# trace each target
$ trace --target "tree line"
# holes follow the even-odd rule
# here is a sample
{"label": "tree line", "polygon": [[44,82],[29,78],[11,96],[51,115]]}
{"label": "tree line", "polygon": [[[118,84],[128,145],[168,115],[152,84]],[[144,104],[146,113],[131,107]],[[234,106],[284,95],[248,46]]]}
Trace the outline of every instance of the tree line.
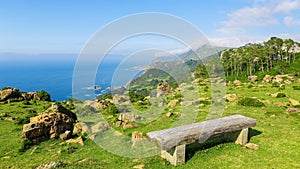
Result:
{"label": "tree line", "polygon": [[278,62],[284,62],[288,64],[295,62],[296,57],[296,53],[300,53],[300,43],[297,42],[291,39],[283,39],[276,37],[271,37],[268,41],[261,43],[249,43],[242,47],[229,49],[222,52],[220,57],[223,63],[224,70],[227,77],[232,75],[239,76],[241,73],[246,72],[248,76],[252,76],[253,72],[260,71],[264,73],[270,71],[270,69],[277,65]]}

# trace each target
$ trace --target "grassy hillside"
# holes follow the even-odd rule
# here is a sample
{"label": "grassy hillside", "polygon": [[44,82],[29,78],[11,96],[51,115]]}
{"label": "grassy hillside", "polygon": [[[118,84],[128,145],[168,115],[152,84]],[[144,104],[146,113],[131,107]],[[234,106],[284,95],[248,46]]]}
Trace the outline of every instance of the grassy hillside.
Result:
{"label": "grassy hillside", "polygon": [[[174,167],[167,161],[157,156],[141,158],[131,158],[113,154],[97,144],[86,135],[81,135],[85,138],[83,146],[76,143],[67,143],[59,139],[49,140],[25,149],[21,136],[23,124],[28,123],[30,117],[35,116],[43,112],[53,103],[35,100],[0,103],[0,168],[33,168],[51,162],[62,162],[64,168],[122,168],[126,169],[139,168],[159,169],[164,168],[240,168],[300,168],[299,142],[300,138],[300,103],[293,105],[291,99],[295,102],[300,102],[300,88],[299,77],[300,57],[299,53],[289,57],[294,61],[289,63],[284,60],[269,61],[263,64],[272,63],[268,71],[250,70],[249,65],[244,65],[244,71],[238,71],[233,67],[226,67],[228,72],[227,81],[238,79],[244,83],[239,84],[227,83],[226,94],[235,94],[236,98],[231,101],[227,99],[223,112],[219,112],[218,117],[222,117],[239,114],[256,119],[258,125],[249,131],[250,142],[260,146],[257,150],[248,148],[229,142],[197,144],[188,145],[186,152],[186,164]],[[129,92],[122,88],[120,94],[128,94],[133,104],[125,98],[116,105],[112,104],[113,96],[101,101],[106,107],[91,111],[90,107],[84,107],[84,102],[76,100],[75,111],[80,121],[85,122],[93,126],[101,119],[105,119],[111,126],[113,130],[105,131],[99,135],[107,139],[108,143],[115,150],[124,151],[129,154],[135,153],[132,149],[131,134],[136,131],[143,132],[144,137],[147,132],[169,128],[189,115],[194,115],[194,122],[204,121],[211,118],[212,103],[218,101],[212,99],[213,93],[221,93],[221,91],[213,89],[204,66],[200,64],[193,73],[197,79],[193,81],[182,83],[190,72],[180,72],[171,69],[177,66],[174,62],[160,63],[170,69],[150,69],[129,84]],[[120,114],[125,112],[141,116],[143,120],[134,122],[139,126],[133,128],[125,129],[116,125]],[[277,85],[270,83],[262,83],[261,79],[267,74],[271,75],[284,74],[290,74],[295,77],[291,84]],[[166,82],[173,88],[163,97],[151,97],[147,96],[157,87],[159,82]],[[250,73],[258,76],[259,81],[254,83],[248,82],[247,78]],[[180,65],[188,64],[190,66],[195,66],[195,62],[190,59]],[[108,134],[113,134],[115,139],[109,139]],[[177,74],[182,80],[176,79]],[[69,106],[64,102],[62,106]],[[74,138],[79,137],[74,134]]]}
{"label": "grassy hillside", "polygon": [[[227,92],[237,94],[240,101],[242,98],[255,97],[265,103],[265,107],[252,107],[239,105],[238,102],[227,102],[222,116],[227,116],[235,114],[240,114],[251,117],[257,120],[257,126],[250,131],[250,142],[259,145],[260,149],[256,150],[248,149],[232,143],[222,143],[214,146],[208,145],[197,146],[193,145],[188,146],[186,154],[187,158],[186,164],[175,168],[300,168],[299,159],[300,159],[299,146],[300,133],[298,132],[300,128],[300,117],[299,112],[287,113],[286,109],[292,107],[289,103],[289,98],[300,101],[300,90],[295,90],[300,84],[294,83],[286,86],[282,92],[287,96],[280,98],[270,96],[272,94],[278,92],[278,88],[274,87],[270,84],[256,84],[243,84],[239,87],[232,85],[228,86]],[[17,119],[29,116],[28,112],[34,111],[38,113],[44,110],[49,106],[49,102],[38,102],[31,105],[26,105],[22,102],[14,102],[0,105],[0,112],[1,116],[0,125],[0,157],[1,159],[0,168],[32,168],[53,161],[57,162],[60,161],[64,163],[66,168],[132,168],[138,165],[142,165],[146,168],[174,168],[165,160],[157,156],[138,159],[127,158],[112,154],[97,145],[92,141],[88,139],[84,140],[85,145],[81,146],[75,143],[67,144],[61,140],[50,140],[34,146],[24,151],[21,151],[21,140],[22,124],[15,120],[9,120],[9,116]],[[165,113],[169,110],[165,110],[156,120],[141,126],[137,128],[125,130],[115,129],[127,135],[134,131],[138,131],[147,132],[170,127],[179,116],[166,117]],[[202,81],[197,84],[202,98],[206,98],[208,102],[201,102],[196,121],[204,121],[208,116],[209,112],[210,84]],[[175,109],[181,110],[181,114],[189,113],[190,106],[180,106]],[[195,89],[186,84],[186,97],[195,93]],[[280,102],[283,106],[275,105]]]}

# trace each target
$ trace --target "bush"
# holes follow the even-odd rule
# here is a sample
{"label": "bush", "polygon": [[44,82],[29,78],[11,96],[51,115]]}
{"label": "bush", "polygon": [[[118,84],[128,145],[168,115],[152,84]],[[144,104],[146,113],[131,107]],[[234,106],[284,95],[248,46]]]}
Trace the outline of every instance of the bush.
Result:
{"label": "bush", "polygon": [[21,142],[21,146],[19,150],[19,152],[24,152],[28,149],[33,145],[32,141],[31,141],[27,139],[22,139]]}
{"label": "bush", "polygon": [[245,98],[243,99],[242,99],[239,101],[238,102],[239,105],[246,106],[258,107],[262,107],[266,105],[257,99],[251,98]]}
{"label": "bush", "polygon": [[273,84],[272,82],[272,87],[280,87],[280,83],[276,82],[274,82]]}
{"label": "bush", "polygon": [[28,116],[24,117],[18,117],[14,119],[14,123],[17,124],[23,125],[29,123],[30,121],[30,117],[26,117]]}
{"label": "bush", "polygon": [[24,100],[23,103],[23,105],[31,105],[31,104],[28,100]]}
{"label": "bush", "polygon": [[287,97],[286,96],[286,94],[284,93],[278,93],[276,97],[279,98]]}
{"label": "bush", "polygon": [[11,89],[13,88],[11,87],[3,87],[2,90]]}
{"label": "bush", "polygon": [[146,99],[146,100],[143,101],[139,101],[133,104],[133,106],[137,109],[141,111],[144,111],[148,109],[151,105],[150,101]]}
{"label": "bush", "polygon": [[247,88],[252,88],[253,86],[254,85],[251,84],[247,85]]}
{"label": "bush", "polygon": [[136,103],[134,102],[143,101],[145,97],[149,96],[149,92],[150,93],[147,89],[133,89],[129,91],[129,94],[131,102]]}
{"label": "bush", "polygon": [[50,94],[43,90],[37,92],[39,99],[39,100],[46,101],[51,101]]}
{"label": "bush", "polygon": [[108,91],[104,93],[99,95],[99,96],[96,97],[97,99],[102,100],[108,99],[112,99],[112,95],[111,91]]}
{"label": "bush", "polygon": [[110,104],[105,108],[100,109],[101,112],[105,114],[113,115],[119,113],[118,109],[117,108],[114,104]]}
{"label": "bush", "polygon": [[194,90],[196,88],[194,86],[190,86],[186,89],[189,90]]}
{"label": "bush", "polygon": [[293,89],[296,90],[300,90],[300,86],[293,86]]}

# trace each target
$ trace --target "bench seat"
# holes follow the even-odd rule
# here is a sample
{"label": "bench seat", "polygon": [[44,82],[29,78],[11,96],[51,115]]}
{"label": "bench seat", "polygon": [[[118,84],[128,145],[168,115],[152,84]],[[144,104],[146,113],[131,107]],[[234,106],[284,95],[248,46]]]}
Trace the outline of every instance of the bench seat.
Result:
{"label": "bench seat", "polygon": [[248,142],[248,128],[255,127],[256,125],[256,120],[251,118],[240,115],[234,115],[225,117],[187,125],[172,128],[156,131],[150,132],[146,134],[148,139],[162,149],[161,156],[168,160],[174,165],[179,165],[185,163],[185,145],[195,142],[203,143],[207,140],[222,135],[230,134],[230,137],[235,143],[243,145]]}

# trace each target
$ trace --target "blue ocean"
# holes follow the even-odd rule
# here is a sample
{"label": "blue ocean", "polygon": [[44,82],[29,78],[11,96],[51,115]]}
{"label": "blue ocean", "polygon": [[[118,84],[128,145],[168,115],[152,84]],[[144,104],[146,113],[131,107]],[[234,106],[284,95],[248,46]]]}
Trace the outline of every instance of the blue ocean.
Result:
{"label": "blue ocean", "polygon": [[[36,56],[27,56],[11,54],[2,55],[0,57],[0,88],[8,86],[18,88],[22,91],[26,92],[44,90],[50,93],[52,100],[62,101],[73,97],[72,90],[73,73],[77,58],[77,54],[50,54],[43,56],[40,55]],[[80,99],[93,99],[98,95],[109,90],[112,86],[111,82],[115,71],[118,68],[121,61],[120,59],[109,59],[103,62],[99,66],[95,80],[92,82],[88,83],[80,89]],[[119,86],[124,86],[130,79],[133,75],[137,75],[141,71],[123,67],[121,71],[124,74],[116,80],[114,85]],[[98,86],[102,89],[96,90],[91,90],[91,86]],[[120,58],[122,57],[114,56],[114,58]]]}

